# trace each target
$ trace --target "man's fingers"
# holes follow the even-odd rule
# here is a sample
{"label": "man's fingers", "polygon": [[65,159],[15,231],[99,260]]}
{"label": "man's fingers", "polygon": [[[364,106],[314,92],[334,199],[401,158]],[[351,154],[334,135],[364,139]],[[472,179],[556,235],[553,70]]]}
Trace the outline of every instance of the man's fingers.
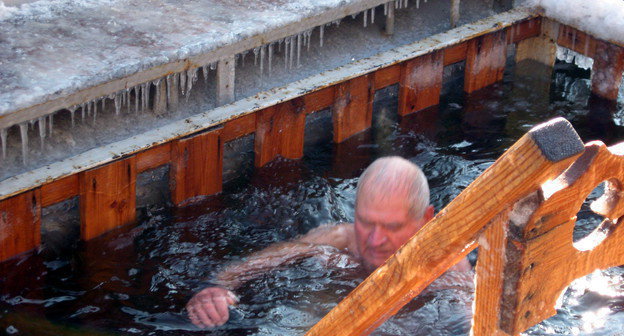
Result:
{"label": "man's fingers", "polygon": [[188,316],[192,323],[196,326],[200,328],[204,328],[205,326],[202,322],[197,315],[197,312],[195,306],[191,304],[190,304],[186,307],[188,314]]}
{"label": "man's fingers", "polygon": [[217,296],[214,298],[215,308],[220,317],[219,322],[218,320],[219,325],[221,325],[228,321],[229,315],[227,297],[228,296]]}
{"label": "man's fingers", "polygon": [[207,301],[202,304],[202,310],[204,314],[208,316],[211,321],[211,325],[208,325],[211,327],[217,325],[219,325],[220,320],[221,322],[221,317],[217,311],[215,307],[215,302],[211,300]]}
{"label": "man's fingers", "polygon": [[203,327],[213,327],[215,324],[209,314],[205,310],[205,306],[203,305],[198,305],[200,304],[196,305],[194,311],[197,317],[203,325]]}

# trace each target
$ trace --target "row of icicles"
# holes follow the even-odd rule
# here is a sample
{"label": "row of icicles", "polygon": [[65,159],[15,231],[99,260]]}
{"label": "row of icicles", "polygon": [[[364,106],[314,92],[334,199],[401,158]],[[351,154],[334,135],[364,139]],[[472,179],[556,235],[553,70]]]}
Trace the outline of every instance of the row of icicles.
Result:
{"label": "row of icicles", "polygon": [[[201,69],[203,76],[207,81],[209,70],[216,70],[217,61],[209,64],[177,73],[152,81],[140,84],[94,100],[78,105],[71,106],[66,109],[71,114],[71,126],[75,126],[75,114],[79,111],[82,122],[91,117],[95,125],[99,107],[104,110],[108,100],[112,101],[117,116],[123,111],[138,113],[150,109],[150,94],[153,85],[155,94],[152,101],[152,111],[159,114],[176,108],[180,93],[188,99],[189,94],[198,78],[198,73]],[[245,56],[251,52],[254,56],[254,65],[259,65],[259,72],[262,77],[266,66],[270,74],[274,65],[273,58],[275,51],[284,53],[284,68],[289,69],[301,66],[301,53],[304,48],[309,52],[313,31],[318,28],[319,34],[319,46],[323,47],[325,27],[333,25],[339,26],[341,20],[336,20],[300,33],[260,46],[235,55],[235,62],[241,66],[245,64]],[[41,147],[43,149],[46,137],[52,136],[54,120],[54,116],[57,112],[18,124],[20,133],[22,148],[22,158],[25,166],[28,161],[28,129],[36,126],[39,131]],[[375,7],[352,15],[354,19],[361,13],[364,27],[375,22]],[[396,0],[384,4],[384,15],[388,15],[388,10],[392,6],[396,9],[407,8],[410,0]],[[2,156],[4,160],[7,155],[7,129],[0,129],[0,140],[2,144]],[[416,8],[420,7],[420,0],[416,0]],[[166,94],[166,100],[161,96]]]}

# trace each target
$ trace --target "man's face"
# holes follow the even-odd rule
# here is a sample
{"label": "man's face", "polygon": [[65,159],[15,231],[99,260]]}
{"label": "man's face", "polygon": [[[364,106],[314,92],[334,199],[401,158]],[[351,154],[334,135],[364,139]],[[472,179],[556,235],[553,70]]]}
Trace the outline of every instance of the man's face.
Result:
{"label": "man's face", "polygon": [[355,213],[355,229],[357,248],[366,266],[370,268],[376,268],[383,264],[387,258],[393,254],[419,230],[433,215],[433,209],[430,205],[421,219],[414,219],[410,216],[403,196],[394,195],[381,200],[361,194]]}

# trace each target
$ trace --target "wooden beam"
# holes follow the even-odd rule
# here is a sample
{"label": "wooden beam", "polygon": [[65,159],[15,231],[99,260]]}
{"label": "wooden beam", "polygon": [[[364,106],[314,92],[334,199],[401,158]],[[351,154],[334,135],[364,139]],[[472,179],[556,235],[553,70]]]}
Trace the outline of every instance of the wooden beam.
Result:
{"label": "wooden beam", "polygon": [[85,240],[89,240],[120,226],[134,222],[136,213],[136,156],[131,157],[113,162],[104,166],[82,172],[79,176],[80,196],[81,238]]}
{"label": "wooden beam", "polygon": [[402,116],[439,104],[440,92],[441,92],[443,75],[443,63],[444,53],[441,51],[436,51],[429,54],[404,62],[401,74],[398,113]]}
{"label": "wooden beam", "polygon": [[563,47],[567,48],[584,55],[590,57],[594,57],[594,53],[596,40],[591,36],[581,31],[566,25],[561,24],[558,31],[559,35],[558,34],[557,44]]}
{"label": "wooden beam", "polygon": [[218,61],[217,70],[217,105],[219,106],[231,103],[235,100],[235,60],[234,56],[229,57]]}
{"label": "wooden beam", "polygon": [[222,190],[223,144],[220,138],[222,129],[217,129],[178,140],[171,145],[171,161],[172,163],[170,175],[171,192],[172,202],[177,205],[181,206],[188,202],[191,198],[210,195],[218,193]]}
{"label": "wooden beam", "polygon": [[4,200],[0,202],[0,262],[29,251],[39,246],[40,242],[41,208],[41,194],[39,189],[35,189]]}
{"label": "wooden beam", "polygon": [[305,113],[307,114],[322,110],[331,107],[334,102],[335,96],[336,86],[331,86],[305,95],[303,97]]}
{"label": "wooden beam", "polygon": [[534,37],[541,36],[542,17],[538,17],[536,18],[532,18],[515,24],[506,32],[510,35],[508,40],[512,43],[517,43],[523,40]]}
{"label": "wooden beam", "polygon": [[41,206],[46,207],[65,200],[79,195],[79,181],[78,174],[74,174],[46,184],[41,187]]}
{"label": "wooden beam", "polygon": [[464,88],[464,92],[471,93],[502,80],[506,61],[506,32],[503,30],[472,39],[468,43],[466,66],[465,73]]}
{"label": "wooden beam", "polygon": [[541,184],[559,175],[584,149],[580,139],[569,123],[562,118],[558,118],[546,124],[536,127],[520,139],[456,198],[373,273],[309,331],[307,335],[365,335],[371,332],[419,293],[435,279],[461,259],[473,248],[484,227],[495,217],[525,195],[539,188]]}
{"label": "wooden beam", "polygon": [[592,93],[609,100],[616,101],[618,97],[620,86],[622,82],[622,75],[624,71],[624,48],[598,39],[595,43],[594,61],[592,69],[591,81],[592,85]]}
{"label": "wooden beam", "polygon": [[305,125],[305,116],[302,98],[297,98],[268,108],[258,112],[257,120],[255,144],[255,167],[261,167],[276,158],[278,155],[286,158],[297,159],[303,157],[303,148]]}
{"label": "wooden beam", "polygon": [[459,43],[444,49],[444,66],[456,63],[462,61],[466,59],[468,45],[466,41],[462,43]]}
{"label": "wooden beam", "polygon": [[379,69],[373,73],[373,90],[376,91],[391,85],[399,83],[400,79],[402,64],[396,64],[391,66]]}
{"label": "wooden beam", "polygon": [[257,113],[251,113],[226,122],[224,125],[221,135],[222,142],[225,143],[244,136],[255,132],[256,128],[256,123]]}
{"label": "wooden beam", "polygon": [[141,173],[145,171],[150,170],[169,163],[171,159],[171,141],[163,144],[146,150],[136,154],[136,167],[137,173]]}
{"label": "wooden beam", "polygon": [[370,128],[372,121],[372,104],[371,75],[363,75],[337,85],[336,98],[333,109],[334,142],[339,143],[358,133]]}

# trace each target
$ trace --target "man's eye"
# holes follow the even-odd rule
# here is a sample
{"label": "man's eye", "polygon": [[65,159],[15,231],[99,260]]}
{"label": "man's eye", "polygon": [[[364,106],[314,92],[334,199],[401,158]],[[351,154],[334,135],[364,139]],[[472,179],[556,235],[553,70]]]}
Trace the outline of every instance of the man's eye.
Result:
{"label": "man's eye", "polygon": [[391,224],[387,224],[386,227],[389,231],[398,231],[403,226],[399,223],[393,223]]}

